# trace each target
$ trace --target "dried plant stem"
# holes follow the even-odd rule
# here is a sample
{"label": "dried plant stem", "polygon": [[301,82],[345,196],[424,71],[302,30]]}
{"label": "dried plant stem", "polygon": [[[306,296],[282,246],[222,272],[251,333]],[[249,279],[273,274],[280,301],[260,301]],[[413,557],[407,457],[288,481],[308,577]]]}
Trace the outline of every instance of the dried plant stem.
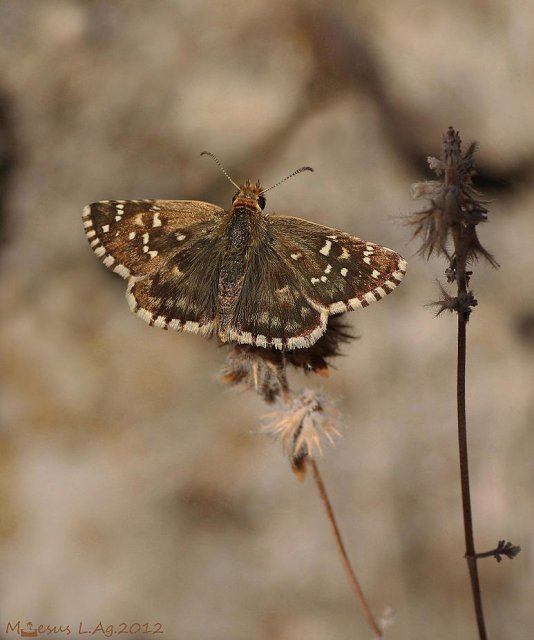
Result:
{"label": "dried plant stem", "polygon": [[457,396],[458,432],[460,467],[462,501],[466,550],[465,555],[468,565],[478,628],[480,640],[487,640],[477,563],[477,556],[475,551],[470,491],[467,439],[466,406],[465,380],[466,364],[466,327],[467,321],[464,314],[458,312],[458,351],[457,374]]}
{"label": "dried plant stem", "polygon": [[338,527],[334,512],[316,462],[312,457],[307,459],[312,468],[313,476],[326,512],[329,521],[331,525],[333,534],[340,557],[342,565],[355,596],[376,638],[383,638],[382,632],[366,600],[349,559]]}
{"label": "dried plant stem", "polygon": [[[459,454],[465,542],[466,546],[465,556],[468,566],[477,623],[480,640],[488,640],[485,625],[474,540],[471,502],[468,457],[466,409],[466,368],[467,322],[470,311],[459,308],[457,313],[458,317],[457,389],[457,411]],[[456,252],[456,279],[458,295],[458,299],[465,299],[468,289],[468,284],[466,271],[467,255],[463,245],[454,233],[453,234]]]}

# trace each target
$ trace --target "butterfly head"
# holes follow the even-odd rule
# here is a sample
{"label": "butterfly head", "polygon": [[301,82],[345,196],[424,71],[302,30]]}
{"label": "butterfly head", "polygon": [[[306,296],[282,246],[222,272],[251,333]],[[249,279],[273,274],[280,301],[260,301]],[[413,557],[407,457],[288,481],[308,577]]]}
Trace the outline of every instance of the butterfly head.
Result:
{"label": "butterfly head", "polygon": [[206,155],[211,157],[216,163],[227,178],[238,190],[235,194],[232,200],[233,208],[244,208],[259,213],[264,209],[266,202],[264,194],[294,176],[304,171],[309,171],[313,172],[312,168],[308,166],[301,167],[267,189],[262,189],[259,180],[255,183],[251,183],[249,179],[245,184],[241,185],[236,184],[228,174],[218,159],[211,152],[203,151],[200,156]]}
{"label": "butterfly head", "polygon": [[234,207],[254,208],[258,213],[264,209],[266,202],[260,182],[252,183],[248,179],[245,184],[241,185],[231,201]]}

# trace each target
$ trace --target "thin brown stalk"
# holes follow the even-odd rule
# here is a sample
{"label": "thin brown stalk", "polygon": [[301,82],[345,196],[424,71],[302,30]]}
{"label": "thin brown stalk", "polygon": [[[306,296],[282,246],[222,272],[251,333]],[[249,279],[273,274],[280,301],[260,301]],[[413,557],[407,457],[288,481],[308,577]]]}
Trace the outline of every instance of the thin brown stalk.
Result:
{"label": "thin brown stalk", "polygon": [[308,461],[312,468],[314,480],[317,487],[333,532],[334,539],[339,553],[342,565],[350,585],[358,603],[362,610],[366,619],[376,638],[383,639],[383,634],[366,600],[361,587],[357,579],[345,548],[337,522],[332,505],[330,501],[317,464],[313,458],[309,458]]}
{"label": "thin brown stalk", "polygon": [[[457,372],[457,400],[458,434],[462,503],[466,549],[465,556],[467,561],[469,572],[478,630],[480,640],[487,640],[487,637],[478,572],[477,557],[475,550],[470,491],[470,485],[468,457],[466,409],[466,394],[465,390],[466,374],[466,329],[467,319],[464,313],[458,312],[458,349]],[[459,295],[466,292],[465,276],[458,284]]]}

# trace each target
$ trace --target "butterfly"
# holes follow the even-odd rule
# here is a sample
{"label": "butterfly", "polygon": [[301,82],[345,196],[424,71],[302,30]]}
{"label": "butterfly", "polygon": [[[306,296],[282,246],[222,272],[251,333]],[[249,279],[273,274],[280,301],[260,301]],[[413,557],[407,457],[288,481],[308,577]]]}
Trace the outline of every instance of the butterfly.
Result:
{"label": "butterfly", "polygon": [[[406,269],[406,261],[394,251],[340,231],[295,217],[263,213],[266,192],[279,184],[263,190],[259,182],[239,185],[233,181],[212,153],[202,152],[213,158],[237,190],[228,210],[207,202],[187,200],[105,200],[86,206],[83,213],[83,223],[90,246],[103,264],[128,281],[126,296],[131,310],[152,326],[210,336],[216,334],[223,341],[281,350],[289,350],[310,347],[326,332],[329,316],[364,307],[383,298],[400,284]],[[282,181],[311,167],[302,167]]]}

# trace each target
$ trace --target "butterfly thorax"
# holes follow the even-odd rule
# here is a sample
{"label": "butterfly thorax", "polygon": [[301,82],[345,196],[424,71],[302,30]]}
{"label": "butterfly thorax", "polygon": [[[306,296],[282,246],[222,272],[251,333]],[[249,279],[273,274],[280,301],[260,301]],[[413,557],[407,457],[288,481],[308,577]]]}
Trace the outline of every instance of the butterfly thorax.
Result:
{"label": "butterfly thorax", "polygon": [[253,184],[247,181],[234,197],[231,209],[225,214],[221,227],[221,234],[224,238],[226,246],[222,259],[219,273],[217,311],[219,326],[219,335],[224,334],[226,328],[230,325],[235,307],[239,299],[250,262],[260,247],[264,237],[266,226],[266,222],[261,212],[264,205],[260,200],[261,187],[259,183]]}

